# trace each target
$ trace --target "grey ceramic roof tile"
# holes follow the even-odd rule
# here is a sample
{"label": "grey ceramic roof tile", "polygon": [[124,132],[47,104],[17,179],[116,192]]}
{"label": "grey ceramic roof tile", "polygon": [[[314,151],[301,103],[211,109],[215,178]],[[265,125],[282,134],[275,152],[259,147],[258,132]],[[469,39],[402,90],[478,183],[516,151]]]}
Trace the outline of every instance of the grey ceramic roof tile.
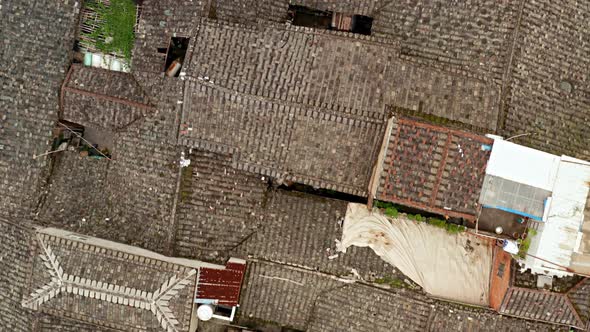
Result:
{"label": "grey ceramic roof tile", "polygon": [[18,225],[0,218],[0,250],[2,259],[0,259],[0,325],[4,329],[17,332],[26,332],[31,331],[32,325],[32,316],[29,310],[20,306],[20,299],[27,293],[26,289],[26,281],[30,265],[29,248],[29,242],[32,241],[33,231],[25,225]]}
{"label": "grey ceramic roof tile", "polygon": [[566,295],[558,293],[532,289],[512,287],[507,294],[500,309],[500,313],[518,317],[571,326],[575,326],[581,328],[586,326]]}
{"label": "grey ceramic roof tile", "polygon": [[35,235],[32,247],[33,267],[27,283],[27,295],[23,296],[22,306],[31,309],[55,315],[68,317],[110,328],[133,331],[157,330],[169,332],[189,331],[197,273],[196,269],[181,265],[166,258],[115,243],[55,229],[39,229]]}
{"label": "grey ceramic roof tile", "polygon": [[0,29],[4,38],[0,50],[0,60],[3,70],[0,74],[0,189],[3,194],[0,198],[0,215],[9,216],[28,216],[37,204],[39,181],[47,164],[45,157],[33,160],[34,155],[46,152],[49,148],[49,139],[58,114],[59,97],[59,88],[67,69],[68,57],[74,41],[74,33],[80,5],[79,1],[62,1],[42,0],[33,2],[27,1],[16,1],[4,2],[0,8],[1,18]]}
{"label": "grey ceramic roof tile", "polygon": [[304,266],[311,269],[335,275],[346,276],[351,275],[353,269],[366,280],[372,280],[378,277],[396,278],[403,278],[402,274],[394,267],[388,264],[379,257],[369,248],[354,247],[349,251],[335,255],[336,240],[340,239],[342,235],[341,222],[346,212],[347,202],[339,200],[319,197],[307,194],[277,190],[269,194],[265,208],[262,212],[262,217],[259,227],[233,252],[245,256],[298,266]]}

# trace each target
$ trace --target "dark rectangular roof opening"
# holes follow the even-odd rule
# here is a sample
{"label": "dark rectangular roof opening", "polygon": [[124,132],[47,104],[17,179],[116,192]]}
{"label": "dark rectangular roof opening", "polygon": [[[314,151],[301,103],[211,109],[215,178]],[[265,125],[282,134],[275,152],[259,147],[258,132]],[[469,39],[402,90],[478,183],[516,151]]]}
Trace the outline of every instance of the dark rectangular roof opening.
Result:
{"label": "dark rectangular roof opening", "polygon": [[167,76],[172,77],[178,77],[180,74],[180,70],[184,62],[190,40],[190,38],[180,37],[171,37],[168,48],[167,53],[165,66],[164,70]]}
{"label": "dark rectangular roof opening", "polygon": [[370,35],[371,33],[373,18],[368,16],[347,14],[329,11],[324,11],[304,6],[290,5],[289,7],[288,16],[293,25],[322,29],[343,31],[366,35]]}
{"label": "dark rectangular roof opening", "polygon": [[315,28],[326,29],[330,29],[331,27],[333,12],[329,11],[323,11],[303,6],[293,5],[289,5],[289,19],[292,21],[293,25],[300,26]]}
{"label": "dark rectangular roof opening", "polygon": [[353,15],[352,18],[352,23],[351,32],[359,34],[368,35],[372,34],[371,33],[373,18],[371,17],[366,16],[362,15]]}

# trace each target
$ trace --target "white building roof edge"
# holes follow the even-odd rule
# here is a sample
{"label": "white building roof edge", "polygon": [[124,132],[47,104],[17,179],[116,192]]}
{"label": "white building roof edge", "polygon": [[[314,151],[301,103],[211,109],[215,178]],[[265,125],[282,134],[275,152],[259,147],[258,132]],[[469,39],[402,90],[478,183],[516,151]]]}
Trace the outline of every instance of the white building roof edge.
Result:
{"label": "white building roof edge", "polygon": [[500,139],[495,138],[491,154],[486,169],[486,173],[492,175],[523,184],[550,191],[552,191],[561,157]]}
{"label": "white building roof edge", "polygon": [[590,163],[585,161],[565,156],[561,156],[559,160],[559,165],[552,191],[552,196],[548,203],[543,220],[547,221],[539,229],[539,234],[532,238],[529,254],[543,259],[535,259],[530,256],[523,262],[526,268],[530,268],[535,273],[540,273],[558,276],[569,275],[569,272],[563,271],[563,267],[570,267],[573,253],[578,250],[581,237],[581,229],[584,222],[584,211],[590,189]]}
{"label": "white building roof edge", "polygon": [[130,254],[158,260],[168,262],[179,265],[197,269],[202,268],[221,269],[225,269],[225,266],[189,259],[165,256],[149,250],[121,243],[80,234],[65,230],[50,227],[46,228],[38,227],[35,232],[83,243],[90,245],[107,249],[110,249]]}

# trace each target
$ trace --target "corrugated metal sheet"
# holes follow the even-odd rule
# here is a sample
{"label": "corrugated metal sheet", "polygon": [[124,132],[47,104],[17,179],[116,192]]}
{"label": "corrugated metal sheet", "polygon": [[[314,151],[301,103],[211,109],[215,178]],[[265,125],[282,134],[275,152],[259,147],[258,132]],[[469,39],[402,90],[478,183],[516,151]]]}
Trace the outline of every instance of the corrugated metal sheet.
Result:
{"label": "corrugated metal sheet", "polygon": [[496,139],[486,168],[486,174],[495,176],[534,187],[550,191],[552,190],[555,180],[560,159],[559,157],[551,154],[512,143],[504,140]]}
{"label": "corrugated metal sheet", "polygon": [[485,177],[482,190],[480,197],[480,203],[487,207],[495,208],[521,215],[530,217],[538,220],[542,220],[544,213],[544,202],[552,193],[546,190],[508,180],[495,176],[487,174]]}
{"label": "corrugated metal sheet", "polygon": [[230,306],[238,306],[241,287],[242,282],[246,268],[245,262],[231,261],[226,265],[226,269],[218,269],[204,268],[200,269],[197,291],[197,299],[206,300],[217,300],[218,304]]}
{"label": "corrugated metal sheet", "polygon": [[[529,254],[536,256],[548,261],[564,267],[569,267],[584,220],[584,211],[589,190],[590,176],[590,163],[567,157],[563,157],[560,162],[549,208],[545,217],[546,223],[539,233],[532,239]],[[539,273],[548,268],[557,269],[560,268],[539,259],[527,259],[527,264]]]}

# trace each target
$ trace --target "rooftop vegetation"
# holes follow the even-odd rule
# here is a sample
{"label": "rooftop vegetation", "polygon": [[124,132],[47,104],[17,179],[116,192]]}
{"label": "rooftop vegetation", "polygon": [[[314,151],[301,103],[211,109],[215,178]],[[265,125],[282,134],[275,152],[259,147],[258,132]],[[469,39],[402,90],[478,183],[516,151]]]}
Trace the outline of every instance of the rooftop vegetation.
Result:
{"label": "rooftop vegetation", "polygon": [[130,62],[135,38],[134,29],[136,18],[136,6],[133,0],[110,0],[109,6],[101,1],[87,1],[85,6],[97,13],[96,21],[98,25],[92,32],[86,33],[88,37],[95,41],[95,45],[97,49],[106,54],[118,54],[122,56]]}
{"label": "rooftop vegetation", "polygon": [[[444,229],[451,234],[456,234],[461,232],[466,231],[466,227],[448,222],[444,220],[436,218],[429,217],[425,217],[419,214],[407,214],[406,217],[411,220],[419,222],[424,222],[433,226]],[[392,203],[380,201],[375,201],[374,206],[381,209],[382,213],[389,217],[393,218],[397,218],[399,214],[398,208],[400,207]]]}
{"label": "rooftop vegetation", "polygon": [[528,229],[527,235],[525,239],[518,239],[517,242],[519,245],[519,250],[518,255],[517,253],[518,258],[525,259],[528,251],[530,247],[531,241],[533,236],[537,235],[537,231],[534,229]]}

